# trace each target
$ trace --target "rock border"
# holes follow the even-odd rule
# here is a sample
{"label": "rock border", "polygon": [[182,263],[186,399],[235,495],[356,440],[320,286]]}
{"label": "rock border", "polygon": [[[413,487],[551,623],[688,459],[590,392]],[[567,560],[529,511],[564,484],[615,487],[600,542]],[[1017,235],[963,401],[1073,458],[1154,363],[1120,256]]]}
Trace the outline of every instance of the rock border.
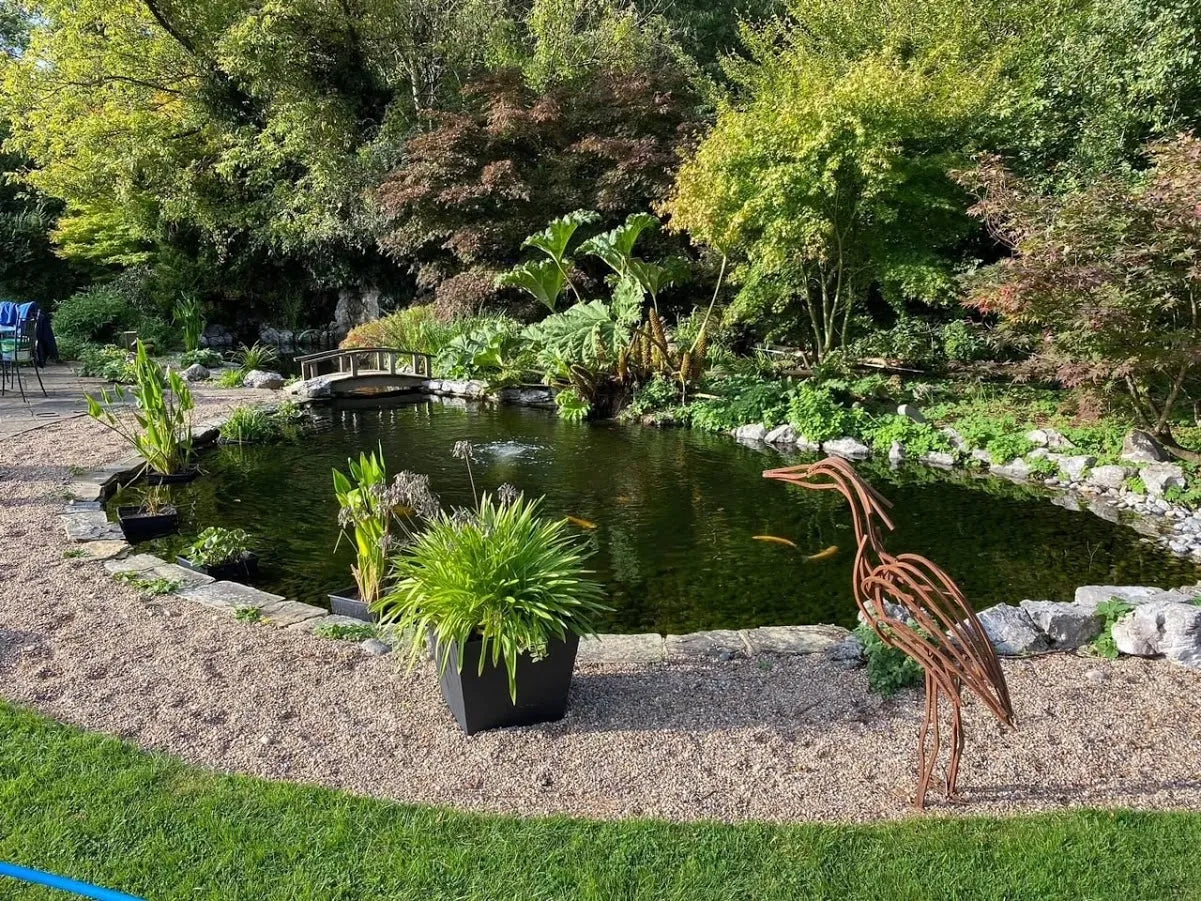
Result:
{"label": "rock border", "polygon": [[[998,604],[977,614],[999,655],[1023,657],[1051,652],[1071,652],[1095,640],[1104,626],[1097,606],[1112,598],[1135,607],[1114,625],[1114,640],[1120,652],[1141,657],[1161,657],[1193,669],[1201,668],[1201,584],[1169,590],[1145,586],[1080,586],[1072,602],[1024,600],[1017,605]],[[59,517],[69,543],[116,578],[129,575],[168,580],[178,584],[165,596],[219,610],[234,616],[247,609],[257,610],[256,621],[279,628],[313,632],[324,626],[364,625],[360,620],[330,613],[324,608],[275,595],[238,582],[217,580],[149,554],[133,554],[118,525],[109,521],[103,505],[114,492],[140,474],[146,461],[137,454],[75,477],[66,490],[74,497],[62,509]],[[626,665],[693,660],[722,661],[820,653],[848,667],[863,663],[863,645],[848,628],[829,624],[768,626],[736,630],[708,630],[678,635],[653,633],[603,634],[581,640],[577,659],[584,664]],[[227,415],[202,422],[192,428],[193,445],[201,447],[215,443]],[[359,643],[368,654],[388,654],[392,646],[375,637]]]}

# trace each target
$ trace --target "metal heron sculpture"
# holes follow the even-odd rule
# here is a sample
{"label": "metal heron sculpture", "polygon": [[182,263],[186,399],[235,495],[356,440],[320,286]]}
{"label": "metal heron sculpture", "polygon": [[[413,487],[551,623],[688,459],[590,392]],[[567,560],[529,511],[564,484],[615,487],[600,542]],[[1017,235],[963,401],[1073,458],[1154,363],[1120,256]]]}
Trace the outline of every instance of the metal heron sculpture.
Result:
{"label": "metal heron sculpture", "polygon": [[[831,457],[816,463],[764,471],[764,477],[812,489],[839,491],[850,503],[857,543],[852,579],[855,602],[868,624],[885,644],[903,651],[919,663],[925,672],[926,712],[919,734],[917,794],[913,805],[922,809],[938,760],[940,745],[939,702],[945,696],[951,704],[951,753],[945,781],[946,799],[958,802],[957,777],[963,748],[962,691],[966,685],[1005,726],[1016,727],[1006,682],[994,649],[969,602],[948,575],[928,558],[913,554],[891,555],[883,548],[880,528],[895,529],[887,511],[892,504],[877,492],[844,459]],[[932,733],[932,746],[927,754],[927,742]]]}

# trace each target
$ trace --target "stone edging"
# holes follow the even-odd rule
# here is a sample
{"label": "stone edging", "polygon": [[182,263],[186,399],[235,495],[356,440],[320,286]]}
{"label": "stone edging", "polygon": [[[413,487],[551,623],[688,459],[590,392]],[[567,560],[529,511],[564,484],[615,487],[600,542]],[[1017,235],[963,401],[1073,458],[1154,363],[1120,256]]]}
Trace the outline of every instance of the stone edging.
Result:
{"label": "stone edging", "polygon": [[[1096,608],[1103,601],[1116,597],[1136,607],[1113,627],[1118,650],[1138,656],[1161,656],[1191,668],[1201,668],[1201,607],[1192,602],[1201,591],[1201,584],[1171,591],[1141,586],[1081,586],[1072,602],[1024,601],[1018,606],[1000,604],[979,613],[980,621],[1001,656],[1023,656],[1050,651],[1072,651],[1094,640],[1103,626]],[[118,525],[108,520],[103,503],[124,483],[141,473],[146,461],[136,455],[76,477],[66,490],[74,497],[59,514],[68,540],[115,577],[124,574],[179,583],[169,596],[235,615],[240,609],[257,608],[264,624],[312,633],[323,626],[362,625],[361,621],[232,581],[220,581],[148,554],[133,554]],[[820,652],[843,665],[854,666],[862,662],[863,646],[850,631],[838,625],[767,626],[740,630],[713,630],[666,636],[656,633],[604,634],[581,641],[578,658],[584,664],[639,664],[692,659],[724,661],[770,655],[798,656]],[[204,422],[192,429],[195,446],[214,444],[225,416]],[[391,647],[373,637],[360,643],[371,654],[389,653]]]}

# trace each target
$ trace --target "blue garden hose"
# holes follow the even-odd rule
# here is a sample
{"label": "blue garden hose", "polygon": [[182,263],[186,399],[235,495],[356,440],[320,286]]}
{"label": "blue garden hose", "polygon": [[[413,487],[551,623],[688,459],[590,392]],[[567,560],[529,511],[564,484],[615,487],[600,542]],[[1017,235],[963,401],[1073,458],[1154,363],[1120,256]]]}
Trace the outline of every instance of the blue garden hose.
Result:
{"label": "blue garden hose", "polygon": [[98,901],[143,901],[136,897],[116,891],[93,886],[71,879],[0,861],[0,877],[10,877],[20,881],[49,887]]}

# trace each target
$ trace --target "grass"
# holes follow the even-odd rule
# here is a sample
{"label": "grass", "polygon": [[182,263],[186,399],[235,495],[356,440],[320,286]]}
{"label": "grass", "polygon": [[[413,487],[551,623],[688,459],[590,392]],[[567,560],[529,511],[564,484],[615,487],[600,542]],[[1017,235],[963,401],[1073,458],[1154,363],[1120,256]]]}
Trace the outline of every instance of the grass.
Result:
{"label": "grass", "polygon": [[137,572],[129,571],[116,573],[115,578],[153,596],[160,596],[173,593],[184,585],[182,581],[159,577],[153,578],[148,578]]}
{"label": "grass", "polygon": [[[319,788],[211,773],[67,727],[0,701],[0,858],[155,899],[338,901],[377,899],[548,901],[555,899],[690,901],[705,899],[900,898],[1129,899],[1201,898],[1201,875],[1195,860],[1201,841],[1201,815],[1087,811],[1009,819],[942,819],[932,816],[889,825],[680,825],[646,821],[600,823],[558,818],[530,819],[470,815],[359,798]],[[0,884],[0,897],[50,901],[63,897],[34,889],[17,894],[10,884]]]}

